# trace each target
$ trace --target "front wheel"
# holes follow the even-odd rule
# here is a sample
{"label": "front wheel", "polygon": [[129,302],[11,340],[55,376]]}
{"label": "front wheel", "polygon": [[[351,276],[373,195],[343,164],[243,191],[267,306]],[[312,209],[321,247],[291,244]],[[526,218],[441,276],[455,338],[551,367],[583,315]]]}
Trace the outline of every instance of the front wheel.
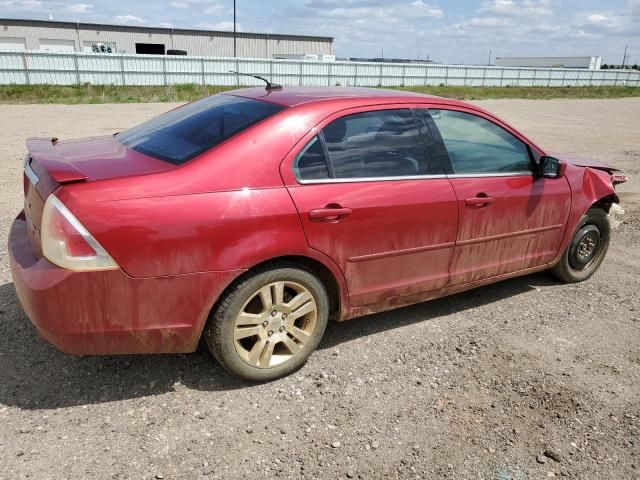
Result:
{"label": "front wheel", "polygon": [[583,216],[575,233],[557,265],[552,268],[551,272],[560,280],[571,283],[583,281],[591,277],[600,266],[606,255],[609,246],[611,229],[608,215],[604,210],[597,208],[592,208]]}
{"label": "front wheel", "polygon": [[301,269],[285,266],[256,272],[242,279],[228,291],[211,317],[204,332],[204,338],[212,354],[226,370],[248,380],[259,381],[271,380],[287,375],[302,366],[317,346],[326,328],[329,310],[327,293],[321,282],[312,273]]}

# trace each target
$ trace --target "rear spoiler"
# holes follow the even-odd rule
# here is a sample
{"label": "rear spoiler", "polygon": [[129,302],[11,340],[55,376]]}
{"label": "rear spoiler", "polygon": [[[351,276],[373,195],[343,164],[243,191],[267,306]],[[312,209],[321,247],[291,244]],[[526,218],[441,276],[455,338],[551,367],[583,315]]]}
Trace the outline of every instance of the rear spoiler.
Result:
{"label": "rear spoiler", "polygon": [[25,168],[29,166],[36,176],[40,178],[44,172],[51,177],[56,183],[61,184],[88,180],[88,176],[82,172],[56,151],[57,138],[29,138],[26,143],[29,154]]}

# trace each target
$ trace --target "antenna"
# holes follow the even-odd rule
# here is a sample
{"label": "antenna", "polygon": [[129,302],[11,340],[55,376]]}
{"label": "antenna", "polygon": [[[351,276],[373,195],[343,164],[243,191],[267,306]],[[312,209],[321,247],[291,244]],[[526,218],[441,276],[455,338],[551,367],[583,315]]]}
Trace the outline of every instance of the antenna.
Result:
{"label": "antenna", "polygon": [[232,70],[229,70],[229,72],[234,73],[238,75],[242,75],[252,77],[263,81],[267,84],[266,85],[265,89],[268,91],[275,90],[282,90],[282,86],[278,84],[270,82],[270,81],[265,78],[261,76],[251,74],[247,73],[243,73]]}

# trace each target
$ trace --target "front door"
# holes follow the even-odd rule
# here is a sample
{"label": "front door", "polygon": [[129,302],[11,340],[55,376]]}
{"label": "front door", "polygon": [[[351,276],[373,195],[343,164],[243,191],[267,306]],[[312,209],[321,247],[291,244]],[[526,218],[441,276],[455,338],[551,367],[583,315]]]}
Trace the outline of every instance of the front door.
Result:
{"label": "front door", "polygon": [[532,153],[527,144],[488,117],[474,112],[431,108],[429,124],[437,129],[434,135],[435,139],[444,143],[450,159],[452,171],[448,175],[458,200],[459,222],[455,249],[451,265],[451,285],[461,285],[546,264],[553,260],[559,250],[570,208],[570,189],[566,178],[551,179],[534,176]]}
{"label": "front door", "polygon": [[404,105],[355,110],[332,117],[306,139],[302,148],[283,163],[283,169],[293,169],[296,178],[286,183],[297,208],[310,246],[330,256],[341,268],[347,281],[350,305],[357,306],[375,304],[393,297],[420,293],[445,287],[449,279],[449,267],[455,244],[457,224],[457,205],[453,188],[444,175],[434,175],[430,172],[424,148],[411,110]]}

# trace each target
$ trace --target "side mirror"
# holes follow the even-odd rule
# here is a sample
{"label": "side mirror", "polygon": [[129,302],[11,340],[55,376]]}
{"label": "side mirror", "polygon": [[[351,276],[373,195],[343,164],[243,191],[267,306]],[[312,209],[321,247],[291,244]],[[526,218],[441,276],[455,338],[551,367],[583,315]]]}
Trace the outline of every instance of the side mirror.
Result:
{"label": "side mirror", "polygon": [[565,168],[565,164],[556,158],[549,156],[542,156],[538,164],[539,168],[539,177],[555,179],[563,176]]}

